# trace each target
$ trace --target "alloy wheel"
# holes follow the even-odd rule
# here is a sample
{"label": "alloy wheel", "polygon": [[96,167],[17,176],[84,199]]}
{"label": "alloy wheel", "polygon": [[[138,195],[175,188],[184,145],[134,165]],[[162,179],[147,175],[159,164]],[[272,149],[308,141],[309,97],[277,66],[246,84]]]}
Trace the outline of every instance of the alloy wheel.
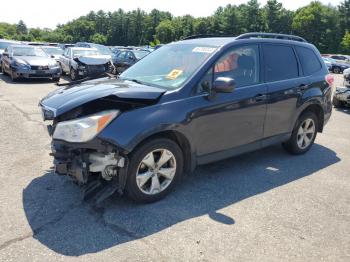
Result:
{"label": "alloy wheel", "polygon": [[315,123],[313,119],[309,118],[308,118],[303,121],[298,130],[297,137],[297,144],[300,149],[304,149],[308,147],[312,142],[315,135],[316,128],[315,127]]}
{"label": "alloy wheel", "polygon": [[165,190],[172,182],[176,172],[176,160],[174,154],[170,151],[166,149],[156,149],[146,155],[142,160],[138,167],[136,177],[136,183],[138,187],[144,194],[153,195],[157,194]]}

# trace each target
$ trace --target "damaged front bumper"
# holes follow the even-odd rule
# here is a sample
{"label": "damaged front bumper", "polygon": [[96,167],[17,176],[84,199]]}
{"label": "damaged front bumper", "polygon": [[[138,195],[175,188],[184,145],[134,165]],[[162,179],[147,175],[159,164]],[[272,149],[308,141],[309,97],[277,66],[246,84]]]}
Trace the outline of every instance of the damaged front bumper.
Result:
{"label": "damaged front bumper", "polygon": [[70,143],[63,141],[53,140],[51,146],[55,173],[62,175],[68,175],[79,184],[84,186],[85,190],[85,197],[93,193],[98,195],[98,202],[99,202],[113,194],[116,190],[119,194],[122,194],[126,183],[126,175],[127,161],[126,156],[122,156],[119,151],[112,145],[95,137],[92,141],[85,143]]}
{"label": "damaged front bumper", "polygon": [[350,104],[350,87],[337,87],[335,92],[334,97],[340,101],[346,103],[346,104]]}

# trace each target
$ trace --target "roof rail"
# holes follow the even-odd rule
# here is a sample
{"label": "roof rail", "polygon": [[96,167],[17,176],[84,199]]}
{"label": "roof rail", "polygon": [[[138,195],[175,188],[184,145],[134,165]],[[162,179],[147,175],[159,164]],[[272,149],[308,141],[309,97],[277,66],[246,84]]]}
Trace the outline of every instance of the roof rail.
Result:
{"label": "roof rail", "polygon": [[220,37],[233,37],[231,36],[216,34],[199,34],[197,35],[193,35],[185,37],[182,39],[180,40],[187,40],[201,38],[205,38]]}
{"label": "roof rail", "polygon": [[308,42],[303,38],[298,36],[285,34],[272,33],[256,32],[251,32],[253,33],[248,33],[242,34],[235,38],[236,39],[240,39],[259,38],[271,38],[289,40],[303,42]]}

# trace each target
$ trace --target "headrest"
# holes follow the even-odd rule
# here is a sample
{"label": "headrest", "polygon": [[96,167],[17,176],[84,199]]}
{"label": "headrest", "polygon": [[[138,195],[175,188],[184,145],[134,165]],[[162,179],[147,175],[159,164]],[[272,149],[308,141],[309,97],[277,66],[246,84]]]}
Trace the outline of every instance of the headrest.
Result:
{"label": "headrest", "polygon": [[245,55],[241,55],[238,59],[238,68],[241,69],[249,69],[249,70],[254,68],[254,59],[250,56]]}

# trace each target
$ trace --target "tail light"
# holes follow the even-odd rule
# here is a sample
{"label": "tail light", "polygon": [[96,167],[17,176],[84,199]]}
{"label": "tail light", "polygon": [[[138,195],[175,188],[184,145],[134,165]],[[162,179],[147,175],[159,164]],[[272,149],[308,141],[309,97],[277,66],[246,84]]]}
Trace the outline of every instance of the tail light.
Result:
{"label": "tail light", "polygon": [[329,84],[328,85],[332,87],[334,82],[334,78],[333,75],[329,74],[328,73],[325,77],[325,81]]}

